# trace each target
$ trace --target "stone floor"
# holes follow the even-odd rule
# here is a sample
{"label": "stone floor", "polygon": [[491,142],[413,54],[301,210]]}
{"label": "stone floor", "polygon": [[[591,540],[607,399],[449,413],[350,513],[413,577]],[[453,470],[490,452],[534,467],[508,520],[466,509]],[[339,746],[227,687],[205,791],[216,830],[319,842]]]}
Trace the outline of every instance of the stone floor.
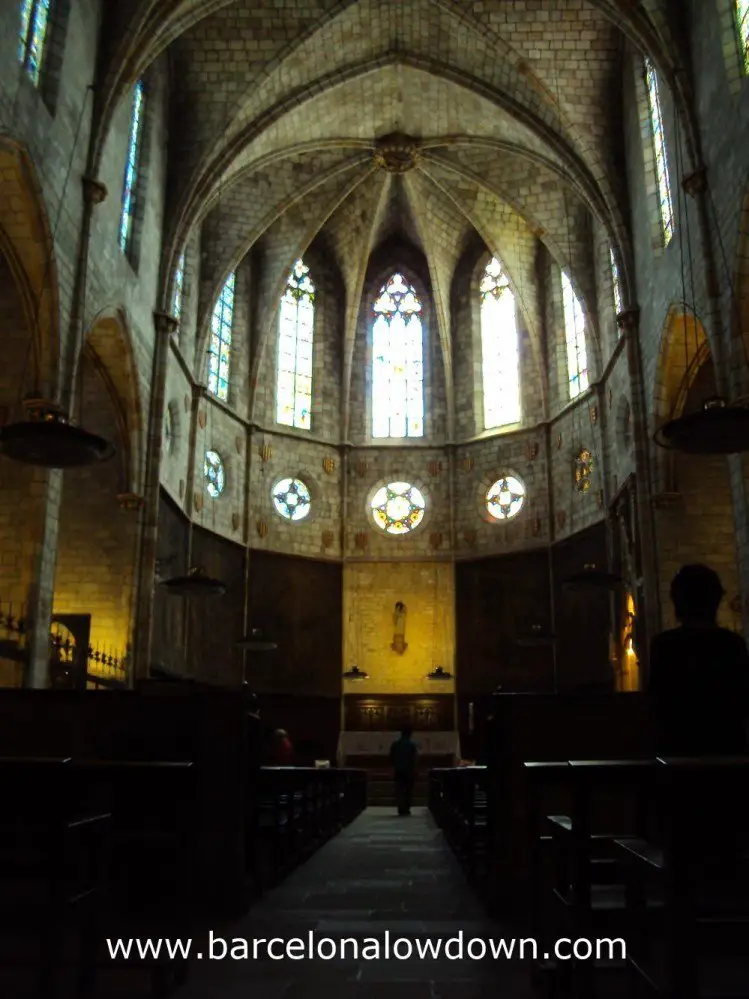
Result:
{"label": "stone floor", "polygon": [[[463,931],[465,947],[471,937],[498,938],[508,933],[488,920],[426,809],[415,809],[412,817],[400,818],[390,809],[372,807],[277,888],[266,895],[241,921],[215,933],[241,940],[301,937],[307,947],[310,931],[318,943],[325,937],[339,945],[348,938],[343,957],[270,960],[265,953],[259,960],[198,961],[187,986],[178,993],[179,999],[302,999],[307,996],[329,996],[333,999],[475,999],[490,992],[508,999],[530,999],[529,965],[510,961],[435,958],[387,959],[383,952],[387,933],[398,954],[407,954],[407,943],[394,944],[398,937],[407,938],[415,948],[417,941],[446,941]],[[351,937],[361,946],[357,957]],[[377,958],[373,937],[382,948]]]}

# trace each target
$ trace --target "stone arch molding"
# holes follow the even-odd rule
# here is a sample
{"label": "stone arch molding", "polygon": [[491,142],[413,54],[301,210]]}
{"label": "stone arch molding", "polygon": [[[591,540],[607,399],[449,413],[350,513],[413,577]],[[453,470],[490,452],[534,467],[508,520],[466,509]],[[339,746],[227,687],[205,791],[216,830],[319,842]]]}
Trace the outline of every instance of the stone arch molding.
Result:
{"label": "stone arch molding", "polygon": [[114,408],[120,440],[116,442],[121,470],[122,492],[142,495],[144,471],[144,426],[142,402],[129,322],[125,310],[120,307],[108,307],[99,312],[92,320],[87,330],[81,350],[92,362],[103,381]]}
{"label": "stone arch molding", "polygon": [[0,251],[6,258],[22,300],[29,337],[29,357],[23,372],[18,372],[20,393],[56,399],[60,385],[60,313],[58,279],[52,232],[48,212],[33,162],[25,147],[9,138],[0,136],[0,175],[3,187],[3,196],[0,200]]}

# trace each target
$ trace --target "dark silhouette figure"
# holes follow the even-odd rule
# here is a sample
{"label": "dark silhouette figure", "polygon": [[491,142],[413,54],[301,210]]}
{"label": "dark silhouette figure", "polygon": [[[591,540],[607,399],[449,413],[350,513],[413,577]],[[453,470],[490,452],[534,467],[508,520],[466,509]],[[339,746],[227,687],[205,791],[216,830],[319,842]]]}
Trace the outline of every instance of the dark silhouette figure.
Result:
{"label": "dark silhouette figure", "polygon": [[280,766],[292,766],[294,754],[292,743],[286,730],[280,728],[275,730],[273,737],[273,742],[271,751],[272,757],[272,761],[271,765]]}
{"label": "dark silhouette figure", "polygon": [[408,727],[402,730],[400,738],[391,745],[389,758],[394,774],[396,801],[399,815],[410,815],[411,801],[415,779],[418,754],[418,749],[412,738],[412,729]]}
{"label": "dark silhouette figure", "polygon": [[749,713],[749,652],[742,636],[717,625],[717,613],[724,591],[717,573],[703,565],[686,565],[679,570],[671,583],[671,597],[680,626],[656,636],[652,641],[650,659],[650,692],[656,727],[658,754],[666,756],[742,755],[747,751],[747,717]]}

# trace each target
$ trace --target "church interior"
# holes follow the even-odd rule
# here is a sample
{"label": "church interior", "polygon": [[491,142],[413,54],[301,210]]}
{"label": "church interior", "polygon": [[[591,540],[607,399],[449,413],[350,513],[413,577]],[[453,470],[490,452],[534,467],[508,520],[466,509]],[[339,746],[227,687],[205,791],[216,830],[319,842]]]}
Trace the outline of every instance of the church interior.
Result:
{"label": "church interior", "polygon": [[[749,757],[659,756],[649,693],[651,640],[677,624],[670,583],[684,564],[714,569],[724,589],[716,623],[744,640],[749,614],[749,0],[4,0],[0,5],[0,975],[10,975],[11,995],[283,999],[335,989],[344,999],[476,997],[490,989],[513,998],[647,995],[684,999],[749,997],[749,881],[737,853],[727,888],[710,865],[733,835],[716,802],[746,799]],[[104,959],[103,937],[196,937],[222,925],[229,937],[429,938],[530,936],[544,944],[531,960],[259,960]],[[419,747],[410,823],[397,814],[390,746],[405,729]],[[625,939],[621,955],[558,954],[554,940]],[[705,916],[703,874],[710,868],[711,907]]]}

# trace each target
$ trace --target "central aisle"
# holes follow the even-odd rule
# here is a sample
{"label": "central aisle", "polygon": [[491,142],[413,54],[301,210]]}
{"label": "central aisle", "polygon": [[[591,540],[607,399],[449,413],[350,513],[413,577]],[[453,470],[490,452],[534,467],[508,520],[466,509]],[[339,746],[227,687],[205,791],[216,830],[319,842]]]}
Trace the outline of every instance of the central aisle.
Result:
{"label": "central aisle", "polygon": [[[509,932],[488,919],[426,809],[416,808],[411,817],[398,817],[392,809],[371,807],[279,886],[265,895],[242,920],[214,931],[226,938],[302,938],[306,943],[312,930],[316,941],[325,936],[339,943],[342,938],[377,938],[383,949],[387,930],[392,944],[399,937],[409,938],[415,948],[417,940],[446,941],[463,931],[465,945],[473,937],[501,939]],[[291,999],[328,995],[333,999],[477,999],[491,992],[506,999],[530,999],[529,967],[520,961],[426,958],[366,960],[360,949],[358,961],[350,950],[344,959],[273,959],[196,962],[189,984],[174,999]]]}

